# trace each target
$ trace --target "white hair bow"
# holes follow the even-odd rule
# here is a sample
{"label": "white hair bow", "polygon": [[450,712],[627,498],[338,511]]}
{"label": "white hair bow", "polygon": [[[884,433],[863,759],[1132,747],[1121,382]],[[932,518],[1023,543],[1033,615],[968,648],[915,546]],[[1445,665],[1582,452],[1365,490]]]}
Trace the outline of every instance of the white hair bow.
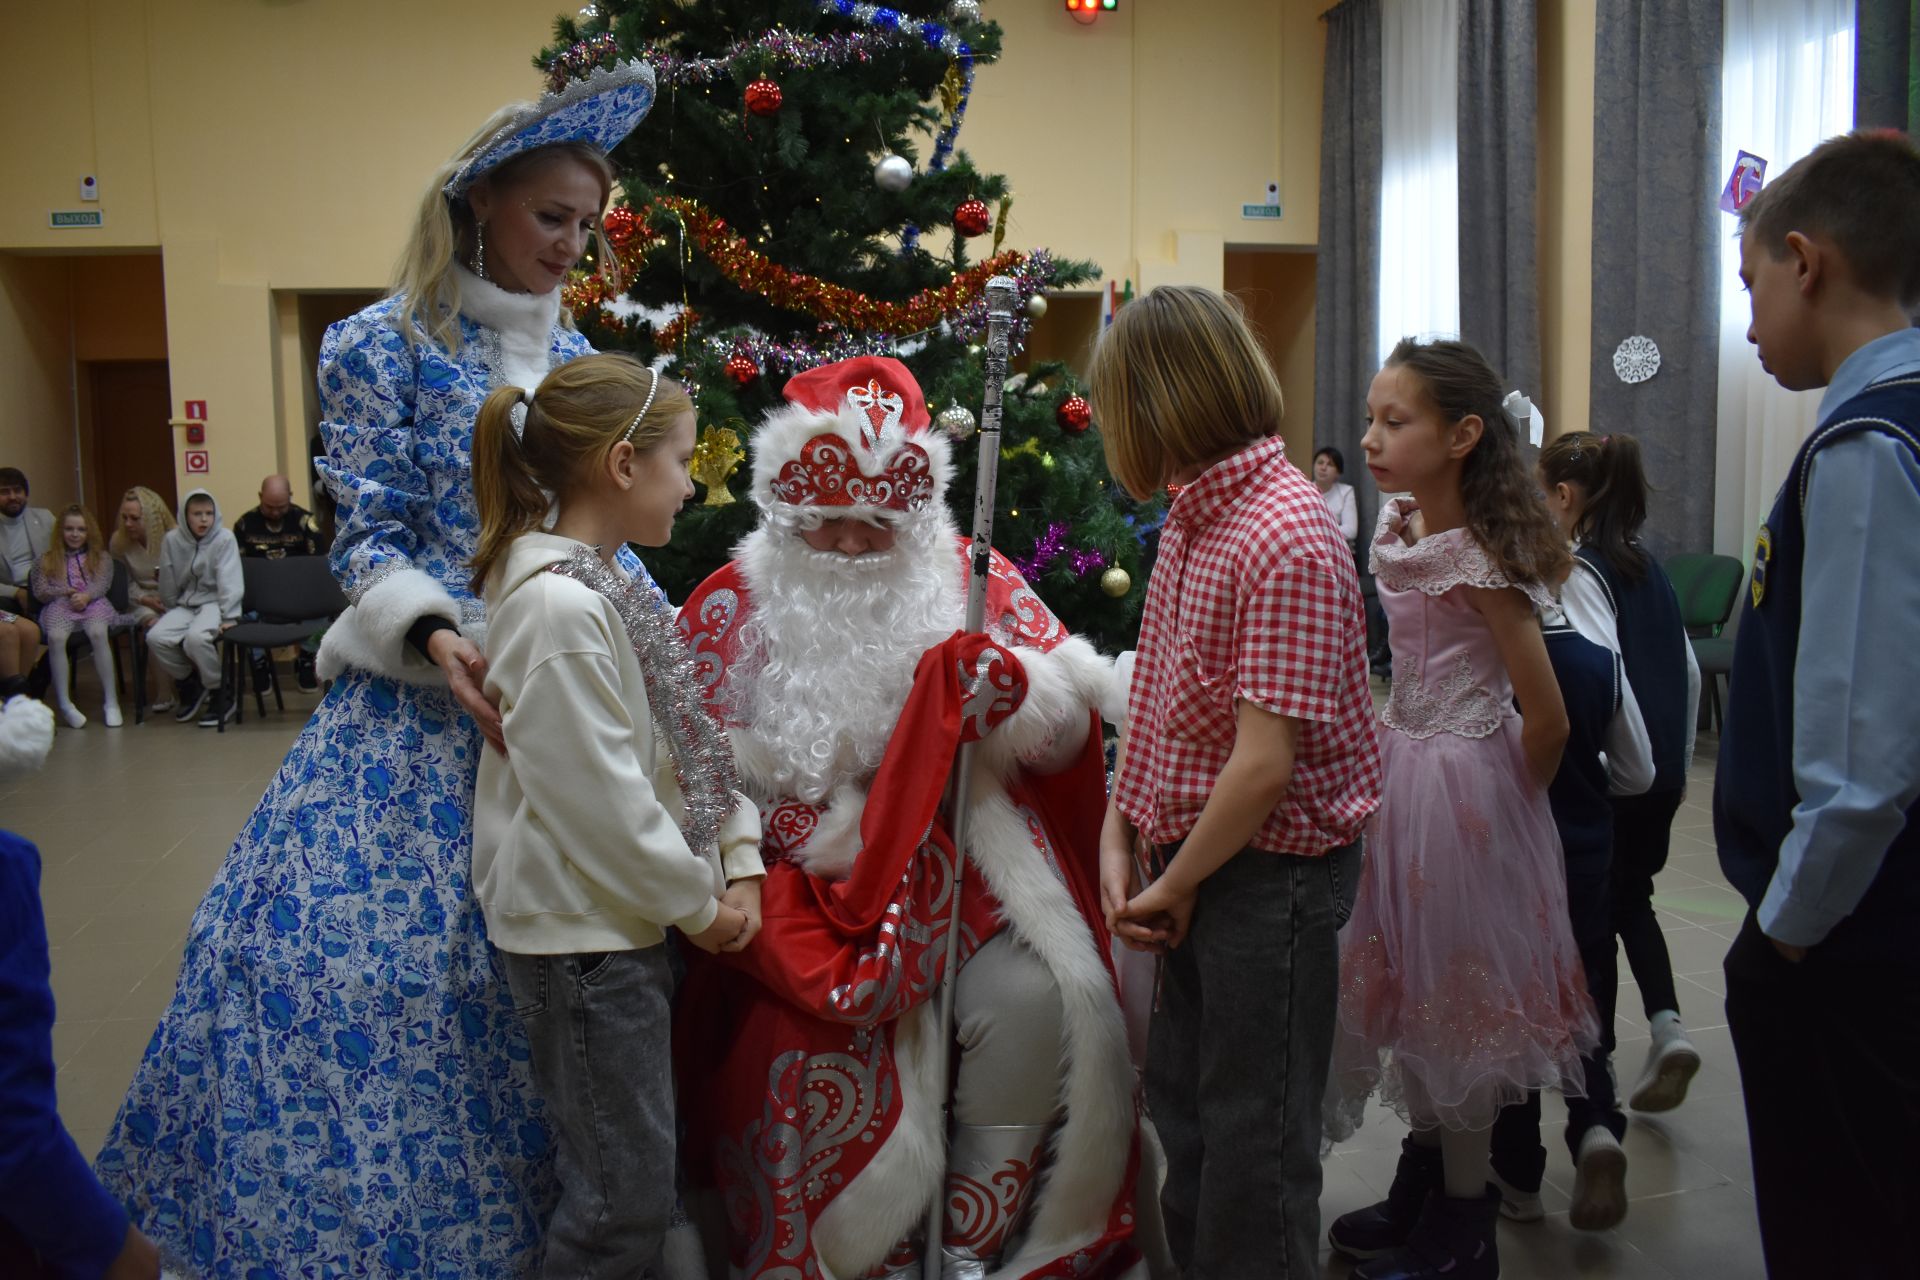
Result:
{"label": "white hair bow", "polygon": [[1529,444],[1535,447],[1541,446],[1544,439],[1544,419],[1539,410],[1528,397],[1516,390],[1509,393],[1503,402],[1503,410],[1516,429],[1525,432]]}

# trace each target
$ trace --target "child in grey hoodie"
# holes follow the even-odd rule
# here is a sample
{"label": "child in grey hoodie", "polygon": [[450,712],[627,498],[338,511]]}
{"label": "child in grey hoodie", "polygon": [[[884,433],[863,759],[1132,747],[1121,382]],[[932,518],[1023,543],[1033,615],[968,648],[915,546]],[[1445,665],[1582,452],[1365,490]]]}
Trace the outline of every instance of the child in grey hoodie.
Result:
{"label": "child in grey hoodie", "polygon": [[220,517],[218,504],[206,489],[192,489],[181,501],[178,527],[167,532],[162,546],[159,580],[160,596],[168,609],[148,632],[147,642],[158,664],[173,677],[179,688],[176,719],[183,722],[197,718],[203,727],[216,727],[233,714],[233,691],[223,687],[217,641],[220,634],[241,619],[244,581],[237,541]]}

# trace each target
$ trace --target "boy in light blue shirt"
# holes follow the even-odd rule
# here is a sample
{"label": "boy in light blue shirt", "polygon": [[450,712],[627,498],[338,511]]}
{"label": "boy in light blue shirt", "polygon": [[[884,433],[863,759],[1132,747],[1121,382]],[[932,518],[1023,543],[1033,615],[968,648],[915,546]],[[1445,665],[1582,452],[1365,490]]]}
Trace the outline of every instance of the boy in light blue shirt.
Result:
{"label": "boy in light blue shirt", "polygon": [[1818,426],[1802,447],[1756,540],[1751,588],[1738,631],[1714,797],[1715,834],[1722,868],[1753,909],[1726,960],[1728,1018],[1743,1079],[1763,1248],[1773,1277],[1915,1275],[1920,1259],[1907,1236],[1920,1211],[1920,770],[1920,689],[1910,657],[1920,598],[1920,334],[1910,323],[1920,299],[1920,153],[1904,135],[1874,131],[1830,139],[1762,190],[1742,213],[1742,278],[1752,297],[1751,339],[1767,372],[1792,391],[1825,387]]}

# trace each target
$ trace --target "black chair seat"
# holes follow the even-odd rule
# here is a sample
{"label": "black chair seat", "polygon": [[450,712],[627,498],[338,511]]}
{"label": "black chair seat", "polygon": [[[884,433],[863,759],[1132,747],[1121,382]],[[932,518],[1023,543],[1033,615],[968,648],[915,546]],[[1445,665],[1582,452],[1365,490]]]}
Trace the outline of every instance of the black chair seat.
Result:
{"label": "black chair seat", "polygon": [[[227,686],[234,696],[236,719],[243,714],[244,698],[239,686],[244,652],[251,649],[267,650],[304,642],[324,629],[347,608],[347,602],[330,570],[326,556],[291,556],[278,559],[242,558],[245,585],[243,609],[260,620],[240,623],[222,633],[220,639]],[[269,681],[277,706],[284,708],[276,667],[268,663]],[[255,690],[256,705],[264,715],[264,696]]]}
{"label": "black chair seat", "polygon": [[296,622],[242,622],[222,634],[227,643],[255,648],[271,649],[304,642],[329,625],[331,620],[323,617]]}

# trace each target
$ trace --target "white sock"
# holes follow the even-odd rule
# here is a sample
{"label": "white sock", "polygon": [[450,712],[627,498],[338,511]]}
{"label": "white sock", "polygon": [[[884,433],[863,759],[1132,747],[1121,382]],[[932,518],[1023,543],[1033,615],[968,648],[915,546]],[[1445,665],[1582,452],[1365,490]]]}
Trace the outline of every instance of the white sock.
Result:
{"label": "white sock", "polygon": [[116,715],[118,710],[113,651],[105,626],[101,625],[96,629],[90,628],[88,633],[92,646],[94,668],[103,688],[104,711]]}
{"label": "white sock", "polygon": [[67,636],[59,636],[47,647],[52,678],[51,687],[58,708],[64,711],[72,708],[70,697],[72,674],[66,642]]}

